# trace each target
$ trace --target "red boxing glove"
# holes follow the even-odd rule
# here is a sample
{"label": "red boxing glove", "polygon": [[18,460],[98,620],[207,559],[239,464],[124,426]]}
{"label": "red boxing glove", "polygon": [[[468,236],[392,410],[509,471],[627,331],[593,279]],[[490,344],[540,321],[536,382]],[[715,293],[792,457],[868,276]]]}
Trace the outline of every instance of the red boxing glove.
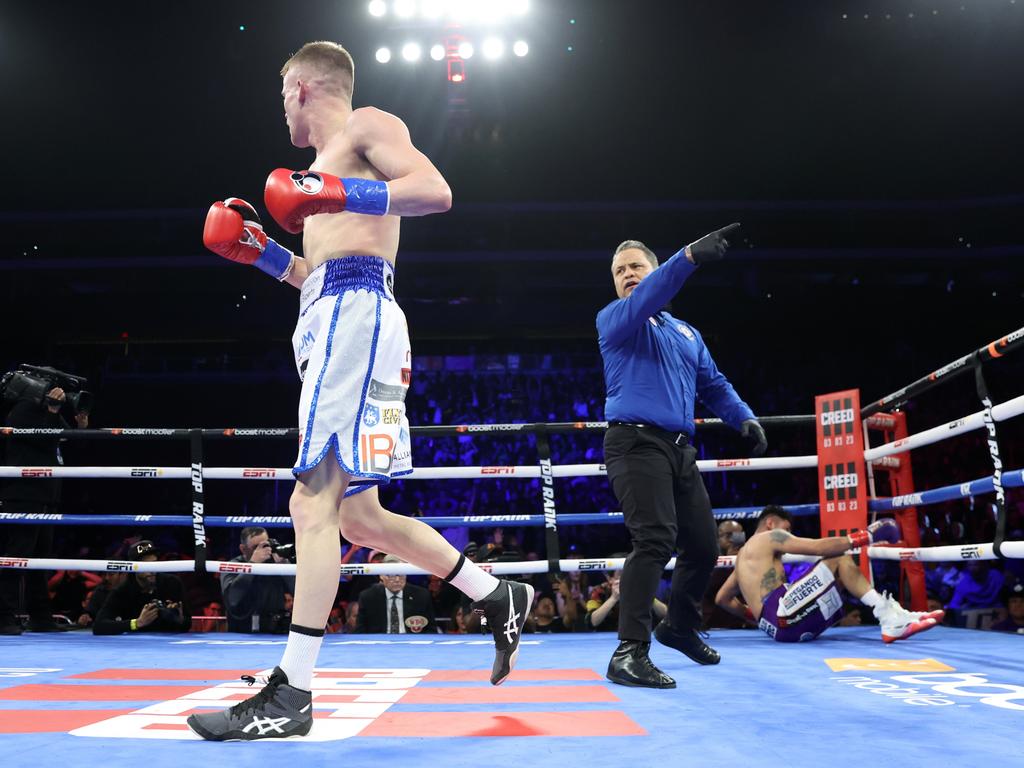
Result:
{"label": "red boxing glove", "polygon": [[268,210],[277,223],[286,231],[293,234],[302,232],[304,218],[315,214],[336,213],[346,210],[347,194],[341,179],[333,175],[309,171],[293,171],[279,167],[268,176],[265,188],[265,203]]}
{"label": "red boxing glove", "polygon": [[203,239],[204,244],[208,249],[221,256],[230,260],[251,265],[261,258],[267,243],[267,237],[264,232],[257,213],[251,205],[239,198],[229,198],[222,202],[217,200],[209,209],[204,226]]}

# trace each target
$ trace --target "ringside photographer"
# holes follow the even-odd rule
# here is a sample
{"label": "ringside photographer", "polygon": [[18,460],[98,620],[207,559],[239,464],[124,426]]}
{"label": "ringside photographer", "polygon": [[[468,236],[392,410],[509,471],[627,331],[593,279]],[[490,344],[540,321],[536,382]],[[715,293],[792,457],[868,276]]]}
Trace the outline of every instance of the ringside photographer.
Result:
{"label": "ringside photographer", "polygon": [[[139,632],[188,632],[191,626],[191,616],[181,580],[172,574],[145,572],[136,572],[110,594],[100,611],[93,625],[93,634],[98,635],[110,635]],[[129,559],[135,562],[153,562],[158,559],[156,550],[152,542],[143,539],[130,548]]]}
{"label": "ringside photographer", "polygon": [[[52,368],[22,365],[0,378],[0,402],[6,415],[3,421],[5,426],[25,430],[60,430],[72,427],[61,413],[66,411],[80,429],[88,427],[93,395],[83,389],[87,380]],[[28,630],[38,632],[53,632],[61,629],[53,619],[45,571],[35,570],[22,573],[8,569],[0,569],[0,635],[20,635],[23,629],[17,614],[22,610],[28,614]],[[61,480],[54,478],[11,478],[0,483],[0,496],[4,513],[32,515],[52,514],[57,512],[61,494]],[[13,435],[4,440],[5,464],[10,466],[43,467],[63,464],[59,436],[38,437]],[[28,524],[11,524],[3,527],[1,551],[4,555],[20,557],[52,557],[54,531],[52,525]],[[24,579],[24,605],[20,601],[21,579]]]}
{"label": "ringside photographer", "polygon": [[[221,573],[220,581],[228,624],[228,631],[244,633],[266,633],[283,634],[288,631],[290,623],[290,612],[285,610],[285,593],[294,595],[295,585],[295,576],[256,576],[250,573]],[[245,527],[240,534],[239,555],[230,562],[247,563],[295,563],[295,548],[293,544],[281,544],[270,537],[263,527]]]}

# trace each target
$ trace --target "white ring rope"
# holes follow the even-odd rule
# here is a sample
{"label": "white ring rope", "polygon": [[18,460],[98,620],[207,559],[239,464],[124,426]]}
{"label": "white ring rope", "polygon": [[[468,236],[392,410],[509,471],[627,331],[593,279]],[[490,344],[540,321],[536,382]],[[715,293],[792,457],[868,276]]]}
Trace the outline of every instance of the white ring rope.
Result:
{"label": "white ring rope", "polygon": [[[79,478],[156,479],[174,480],[191,479],[191,467],[127,467],[123,466],[37,467],[1,466],[0,478],[44,477],[49,478]],[[414,469],[412,473],[395,479],[410,480],[438,480],[515,477],[528,479],[542,477],[541,466],[468,466],[464,467],[437,467]],[[817,456],[805,456],[697,461],[698,467],[702,472],[766,470],[812,468],[817,466]],[[225,467],[203,468],[203,478],[210,480],[292,480],[293,476],[291,468]],[[602,476],[606,474],[605,464],[569,464],[551,466],[552,476],[558,478],[571,477]]]}
{"label": "white ring rope", "polygon": [[[969,415],[923,431],[899,440],[866,450],[864,454],[865,461],[870,461],[928,445],[984,427],[983,410]],[[1024,394],[993,407],[993,419],[997,422],[1004,421],[1024,413]]]}
{"label": "white ring rope", "polygon": [[[130,467],[118,466],[98,467],[92,466],[70,467],[61,466],[37,467],[0,466],[0,478],[46,477],[76,479],[88,478],[127,479],[191,479],[191,467]],[[881,446],[864,450],[865,461],[872,462],[984,427],[983,414],[980,411]],[[513,477],[528,479],[543,477],[540,466],[470,466],[466,467],[435,467],[415,469],[400,479],[413,480],[440,480]],[[817,455],[805,456],[701,460],[696,463],[700,472],[752,471],[817,468]],[[290,468],[226,467],[210,467],[203,470],[204,480],[290,480],[293,476]],[[551,466],[551,474],[555,478],[601,476],[606,474],[605,464],[568,464]],[[993,407],[993,418],[997,421],[1004,421],[1024,413],[1024,394]],[[890,460],[879,462],[891,466]]]}
{"label": "white ring rope", "polygon": [[[24,570],[76,570],[96,572],[148,572],[167,573],[190,572],[196,567],[193,560],[153,561],[138,562],[107,560],[0,557],[0,567]],[[929,562],[949,562],[998,559],[990,543],[922,548],[869,547],[867,553],[872,559]],[[206,571],[213,573],[244,573],[258,575],[296,575],[296,564],[279,564],[206,561]],[[339,566],[339,575],[420,575],[432,574],[407,563],[349,564]],[[483,563],[480,567],[495,575],[539,574],[550,572],[547,560]],[[558,572],[622,570],[625,558],[592,558],[588,559],[562,559],[558,561]],[[1024,559],[1024,542],[1005,542],[1001,550],[1006,558]],[[822,558],[808,555],[784,555],[783,562],[814,562]],[[736,558],[732,556],[719,556],[716,567],[734,568]],[[672,558],[666,566],[666,571],[674,568],[676,559]]]}

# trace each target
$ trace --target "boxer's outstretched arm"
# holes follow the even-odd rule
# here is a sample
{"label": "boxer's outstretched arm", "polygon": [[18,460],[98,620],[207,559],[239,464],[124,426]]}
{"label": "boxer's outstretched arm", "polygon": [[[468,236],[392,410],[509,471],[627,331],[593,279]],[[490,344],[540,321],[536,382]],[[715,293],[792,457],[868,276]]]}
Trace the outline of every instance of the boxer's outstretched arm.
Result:
{"label": "boxer's outstretched arm", "polygon": [[835,557],[841,555],[854,546],[849,536],[840,536],[817,539],[804,538],[795,536],[784,530],[776,529],[768,532],[769,541],[773,552],[780,553],[807,555],[822,557]]}
{"label": "boxer's outstretched arm", "polygon": [[388,215],[401,216],[420,216],[448,211],[452,203],[452,193],[445,179],[429,159],[413,146],[408,129],[400,119],[393,115],[374,108],[361,108],[352,113],[346,128],[356,150],[387,178],[389,197]]}

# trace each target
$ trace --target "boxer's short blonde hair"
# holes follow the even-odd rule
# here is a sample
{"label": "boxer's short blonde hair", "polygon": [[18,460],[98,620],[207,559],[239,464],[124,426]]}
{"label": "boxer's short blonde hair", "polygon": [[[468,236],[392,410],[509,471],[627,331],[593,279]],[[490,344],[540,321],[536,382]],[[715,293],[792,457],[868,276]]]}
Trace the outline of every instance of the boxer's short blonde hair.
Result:
{"label": "boxer's short blonde hair", "polygon": [[354,83],[354,62],[348,51],[339,44],[328,41],[314,41],[304,45],[285,62],[280,72],[282,78],[292,66],[305,65],[313,68],[324,77],[325,82],[336,87],[337,91],[351,99]]}

